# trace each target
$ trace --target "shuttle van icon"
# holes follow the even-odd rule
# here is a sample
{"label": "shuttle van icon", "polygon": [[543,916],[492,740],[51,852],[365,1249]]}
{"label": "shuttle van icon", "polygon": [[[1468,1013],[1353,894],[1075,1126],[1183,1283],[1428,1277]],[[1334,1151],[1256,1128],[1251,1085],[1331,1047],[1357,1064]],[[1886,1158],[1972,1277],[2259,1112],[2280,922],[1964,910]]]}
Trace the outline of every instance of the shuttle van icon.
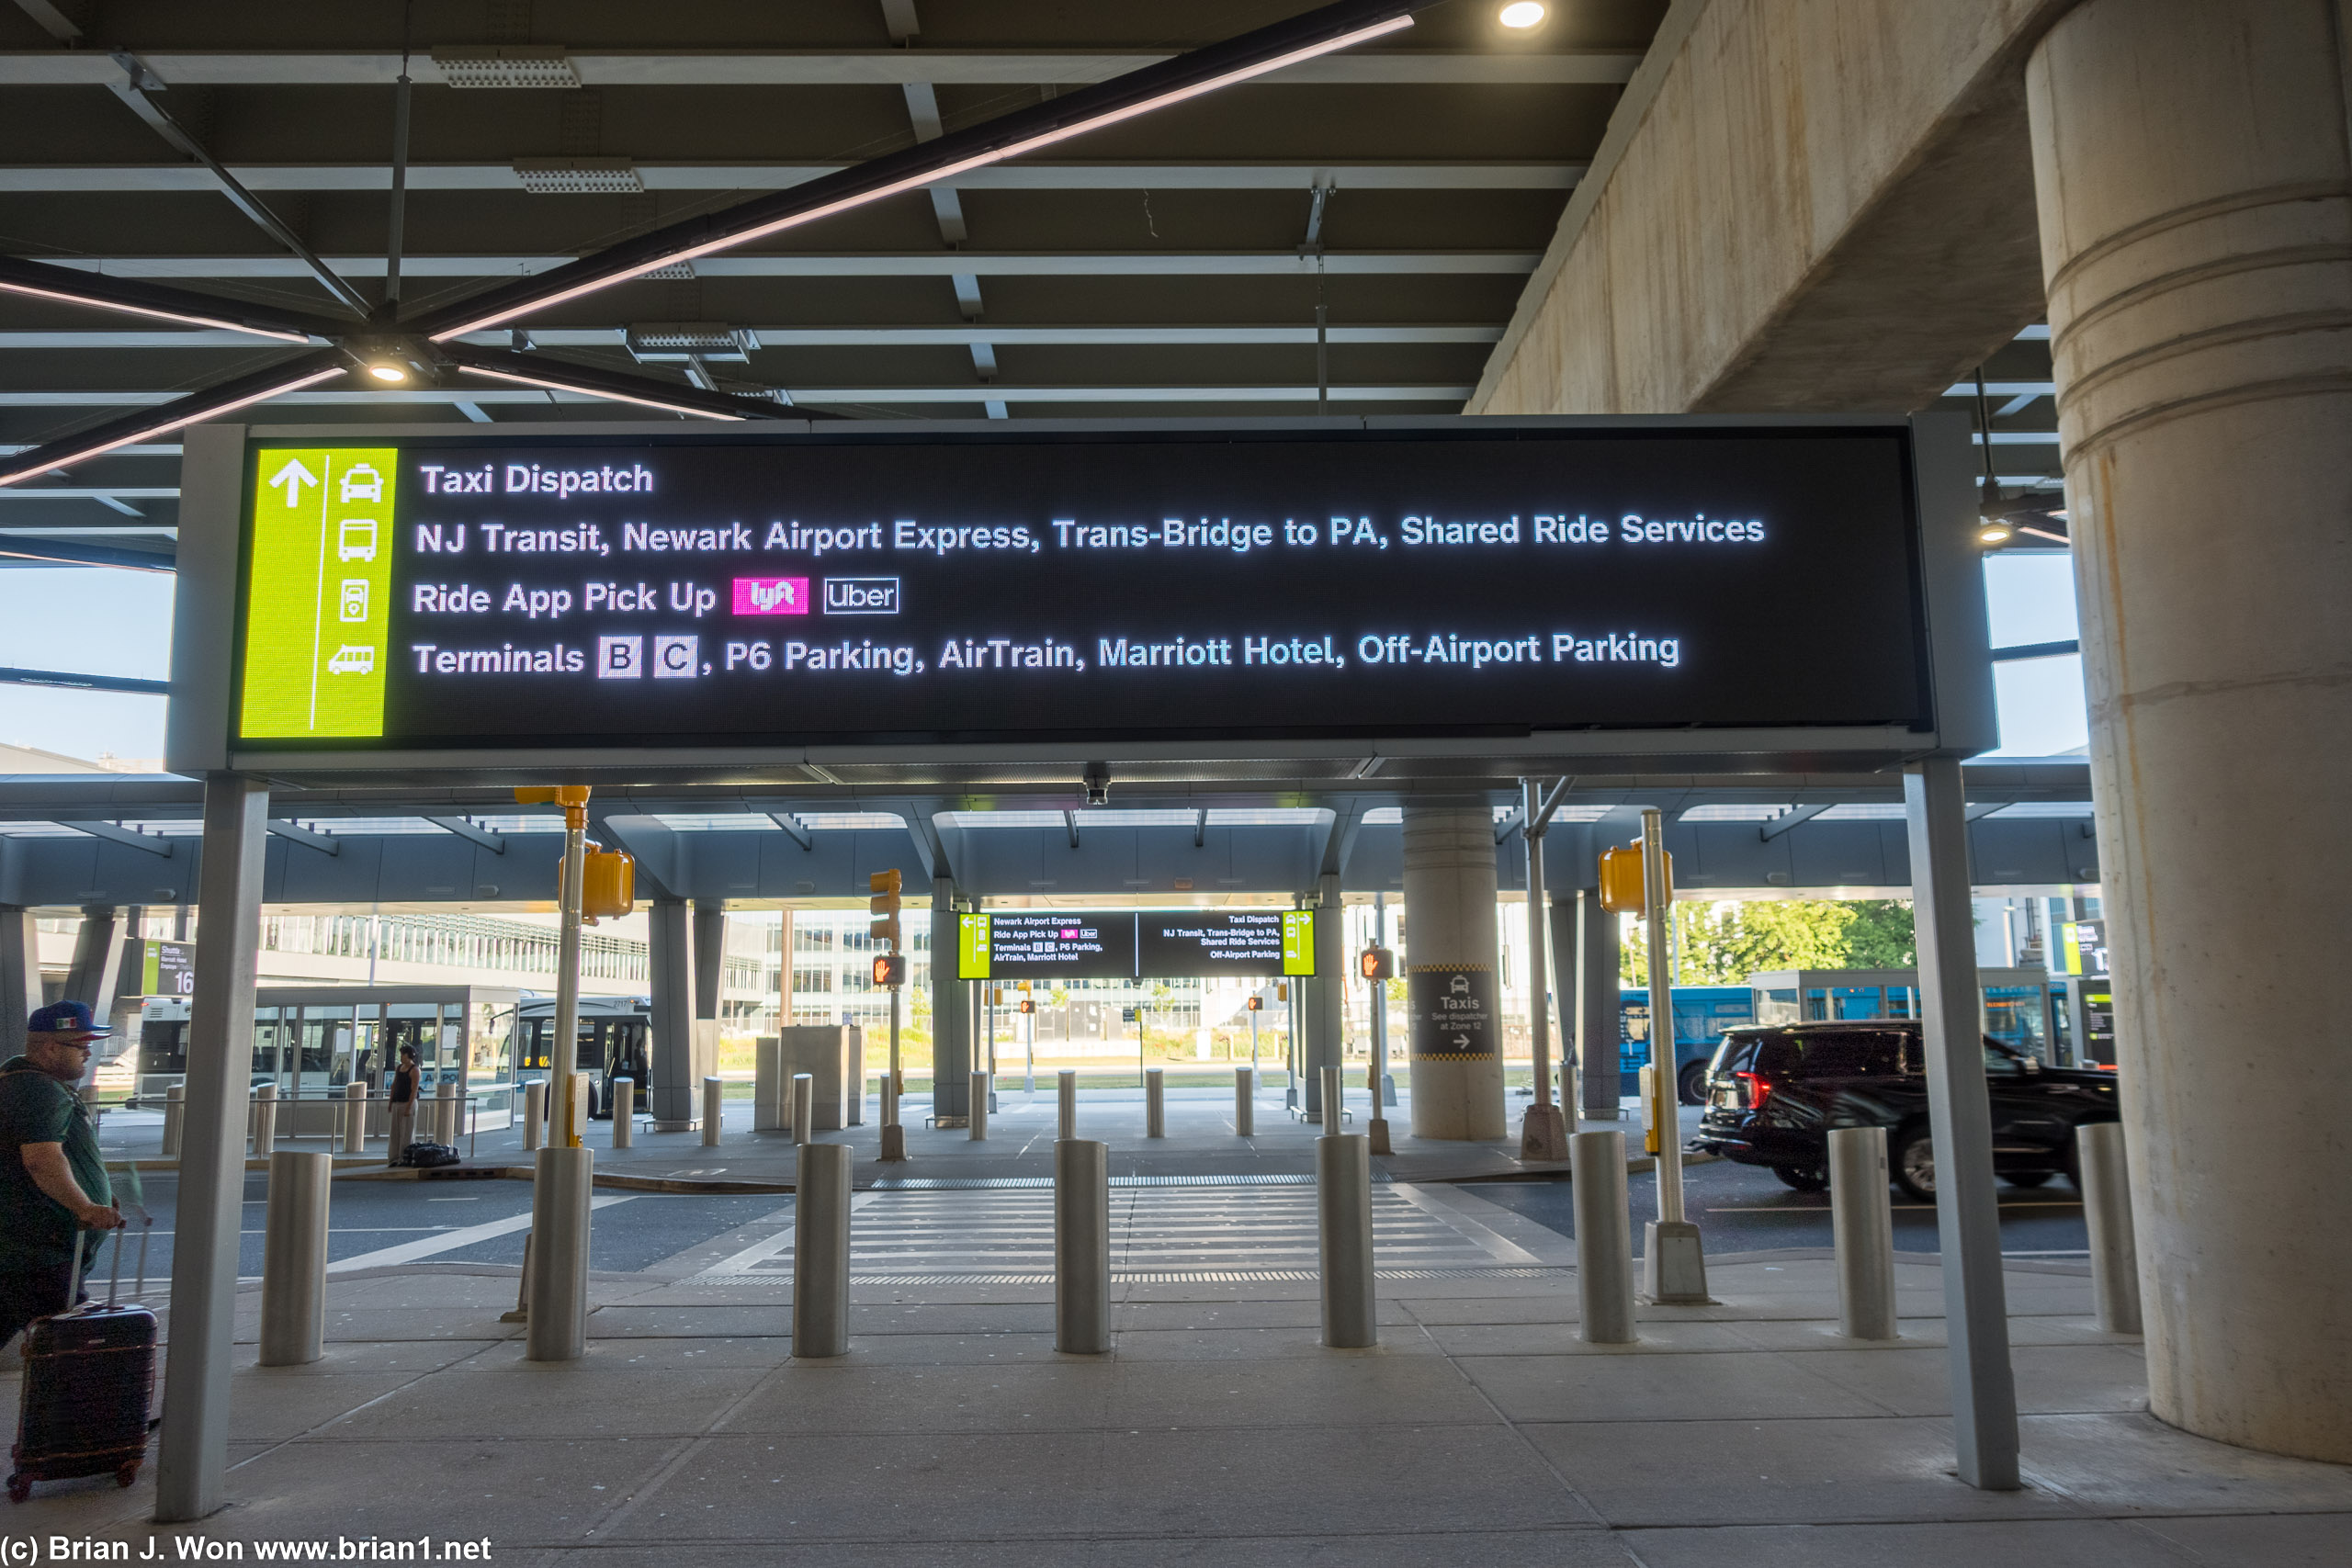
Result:
{"label": "shuttle van icon", "polygon": [[376,649],[369,646],[342,645],[329,660],[327,668],[332,674],[368,674],[373,671]]}
{"label": "shuttle van icon", "polygon": [[337,559],[346,562],[354,560],[372,562],[377,558],[378,524],[374,519],[345,519],[339,524],[337,544]]}
{"label": "shuttle van icon", "polygon": [[341,478],[340,499],[345,502],[359,501],[380,502],[383,497],[382,477],[370,464],[354,464]]}

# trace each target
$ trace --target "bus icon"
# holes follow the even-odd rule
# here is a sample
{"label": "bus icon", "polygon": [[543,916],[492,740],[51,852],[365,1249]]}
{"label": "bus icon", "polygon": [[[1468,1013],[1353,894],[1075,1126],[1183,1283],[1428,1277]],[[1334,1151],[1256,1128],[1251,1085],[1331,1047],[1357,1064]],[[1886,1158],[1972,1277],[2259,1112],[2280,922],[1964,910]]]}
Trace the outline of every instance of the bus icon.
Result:
{"label": "bus icon", "polygon": [[358,501],[381,502],[383,494],[381,475],[371,465],[362,463],[354,465],[342,475],[339,498],[345,502]]}
{"label": "bus icon", "polygon": [[336,674],[370,674],[374,669],[376,649],[371,646],[342,645],[329,660],[327,666],[329,672]]}
{"label": "bus icon", "polygon": [[372,563],[377,558],[378,525],[374,519],[345,519],[338,525],[337,555],[340,561],[360,560]]}

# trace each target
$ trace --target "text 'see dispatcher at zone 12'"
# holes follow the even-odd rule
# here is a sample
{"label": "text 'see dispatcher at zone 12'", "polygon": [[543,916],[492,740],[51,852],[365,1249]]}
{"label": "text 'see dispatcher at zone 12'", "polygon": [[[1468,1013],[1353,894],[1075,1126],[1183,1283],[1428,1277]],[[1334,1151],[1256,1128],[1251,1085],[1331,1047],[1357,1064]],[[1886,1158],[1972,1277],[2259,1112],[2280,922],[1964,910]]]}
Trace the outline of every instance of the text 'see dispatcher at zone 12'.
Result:
{"label": "text 'see dispatcher at zone 12'", "polygon": [[250,450],[237,736],[244,741],[493,748],[615,739],[637,746],[1125,737],[1502,735],[1592,727],[1928,725],[1906,434],[1897,427],[1662,434],[1585,432],[1453,439],[1011,439],[922,445],[810,441],[729,444],[653,438],[492,447],[454,441],[300,446],[256,443]]}

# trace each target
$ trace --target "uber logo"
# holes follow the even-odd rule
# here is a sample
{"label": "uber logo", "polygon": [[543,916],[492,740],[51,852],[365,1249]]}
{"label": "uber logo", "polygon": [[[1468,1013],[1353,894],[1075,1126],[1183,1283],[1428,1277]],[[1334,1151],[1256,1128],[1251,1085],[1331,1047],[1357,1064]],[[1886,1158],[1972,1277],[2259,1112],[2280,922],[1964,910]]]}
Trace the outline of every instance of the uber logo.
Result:
{"label": "uber logo", "polygon": [[653,638],[652,672],[654,678],[685,679],[697,677],[702,672],[697,635],[662,635]]}
{"label": "uber logo", "polygon": [[598,638],[596,673],[599,679],[626,678],[641,678],[644,673],[642,636],[602,636]]}
{"label": "uber logo", "polygon": [[823,580],[823,607],[825,615],[898,615],[899,608],[899,580],[894,577],[857,577]]}

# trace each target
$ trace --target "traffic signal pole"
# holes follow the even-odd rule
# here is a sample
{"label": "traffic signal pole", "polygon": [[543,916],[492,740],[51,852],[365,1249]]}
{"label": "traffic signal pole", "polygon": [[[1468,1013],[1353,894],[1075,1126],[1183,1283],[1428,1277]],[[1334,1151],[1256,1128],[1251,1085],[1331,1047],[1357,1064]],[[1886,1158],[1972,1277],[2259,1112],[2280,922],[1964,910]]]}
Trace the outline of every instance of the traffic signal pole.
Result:
{"label": "traffic signal pole", "polygon": [[[884,1161],[904,1161],[907,1156],[899,1109],[903,1088],[900,1045],[901,991],[907,975],[900,918],[902,874],[896,868],[869,874],[870,939],[888,944],[888,951],[875,957],[871,981],[888,989],[890,1009],[888,1066],[883,1090],[879,1158]],[[941,959],[934,950],[934,964]]]}

